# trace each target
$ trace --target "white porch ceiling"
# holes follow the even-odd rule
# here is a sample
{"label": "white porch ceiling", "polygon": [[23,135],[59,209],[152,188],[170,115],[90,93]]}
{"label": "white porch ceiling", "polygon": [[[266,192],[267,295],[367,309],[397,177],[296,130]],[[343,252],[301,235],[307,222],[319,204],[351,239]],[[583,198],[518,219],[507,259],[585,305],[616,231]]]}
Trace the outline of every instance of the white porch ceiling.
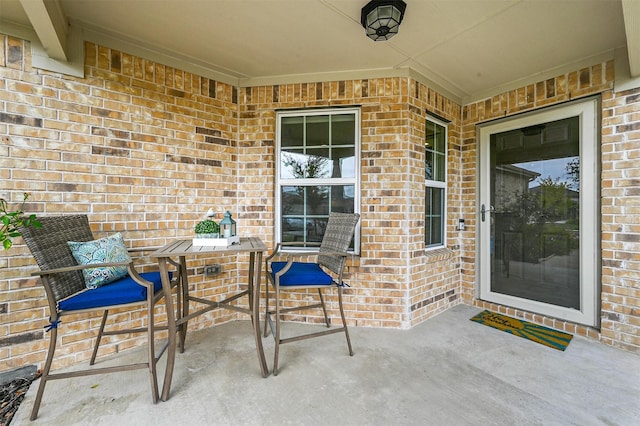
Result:
{"label": "white porch ceiling", "polygon": [[69,22],[72,28],[81,28],[84,37],[124,51],[132,48],[179,62],[211,71],[226,81],[242,86],[299,81],[319,81],[349,75],[354,78],[388,74],[408,69],[462,103],[474,100],[599,61],[614,58],[614,51],[627,48],[631,75],[637,77],[640,72],[640,31],[639,0],[406,0],[407,10],[398,35],[387,42],[374,42],[366,37],[360,23],[360,10],[369,0],[0,0],[0,20],[34,29],[49,56],[64,60],[67,32],[61,22]]}

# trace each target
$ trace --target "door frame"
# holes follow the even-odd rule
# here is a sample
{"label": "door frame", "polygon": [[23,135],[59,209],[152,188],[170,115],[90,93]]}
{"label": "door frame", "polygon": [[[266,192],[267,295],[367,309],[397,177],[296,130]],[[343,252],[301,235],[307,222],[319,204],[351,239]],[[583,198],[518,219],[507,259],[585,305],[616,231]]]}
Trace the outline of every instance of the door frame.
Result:
{"label": "door frame", "polygon": [[[477,230],[476,237],[476,288],[475,295],[478,299],[590,326],[599,326],[600,314],[600,268],[601,262],[600,239],[600,157],[599,152],[601,123],[600,116],[600,97],[592,97],[505,118],[477,125],[477,162],[476,174],[477,182],[476,215]],[[497,133],[576,116],[580,116],[580,289],[580,310],[573,309],[507,295],[491,291],[490,220],[481,221],[481,205],[490,206],[490,168],[489,157],[490,135]]]}

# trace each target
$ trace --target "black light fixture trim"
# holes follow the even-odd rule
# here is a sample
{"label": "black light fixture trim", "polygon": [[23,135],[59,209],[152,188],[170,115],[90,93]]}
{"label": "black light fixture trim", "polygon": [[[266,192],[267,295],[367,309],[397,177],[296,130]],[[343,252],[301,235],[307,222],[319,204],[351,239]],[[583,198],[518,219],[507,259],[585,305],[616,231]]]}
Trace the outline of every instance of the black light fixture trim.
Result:
{"label": "black light fixture trim", "polygon": [[383,41],[389,39],[397,34],[399,26],[402,21],[406,7],[406,3],[401,0],[371,0],[368,4],[363,7],[361,13],[361,25],[365,28],[367,37],[375,41]]}

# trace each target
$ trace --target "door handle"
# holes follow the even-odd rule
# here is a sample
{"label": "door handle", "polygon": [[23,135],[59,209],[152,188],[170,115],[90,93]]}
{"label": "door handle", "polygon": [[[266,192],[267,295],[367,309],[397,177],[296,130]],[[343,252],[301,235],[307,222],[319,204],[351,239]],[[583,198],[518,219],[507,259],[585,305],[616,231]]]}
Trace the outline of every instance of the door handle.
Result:
{"label": "door handle", "polygon": [[485,213],[495,213],[495,209],[493,206],[489,206],[489,207],[488,211],[485,207],[485,204],[482,204],[481,207],[481,219],[484,223],[485,219]]}

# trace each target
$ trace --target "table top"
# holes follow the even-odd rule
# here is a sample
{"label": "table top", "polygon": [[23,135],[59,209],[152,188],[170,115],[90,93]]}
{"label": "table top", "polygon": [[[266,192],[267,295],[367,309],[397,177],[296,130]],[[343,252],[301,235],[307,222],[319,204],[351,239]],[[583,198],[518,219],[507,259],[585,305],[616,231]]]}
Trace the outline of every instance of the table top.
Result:
{"label": "table top", "polygon": [[204,254],[227,253],[225,254],[248,252],[262,252],[267,251],[267,247],[261,239],[257,237],[240,237],[240,243],[229,246],[194,246],[192,239],[182,239],[176,240],[170,243],[150,254],[150,256],[155,258],[179,256]]}

